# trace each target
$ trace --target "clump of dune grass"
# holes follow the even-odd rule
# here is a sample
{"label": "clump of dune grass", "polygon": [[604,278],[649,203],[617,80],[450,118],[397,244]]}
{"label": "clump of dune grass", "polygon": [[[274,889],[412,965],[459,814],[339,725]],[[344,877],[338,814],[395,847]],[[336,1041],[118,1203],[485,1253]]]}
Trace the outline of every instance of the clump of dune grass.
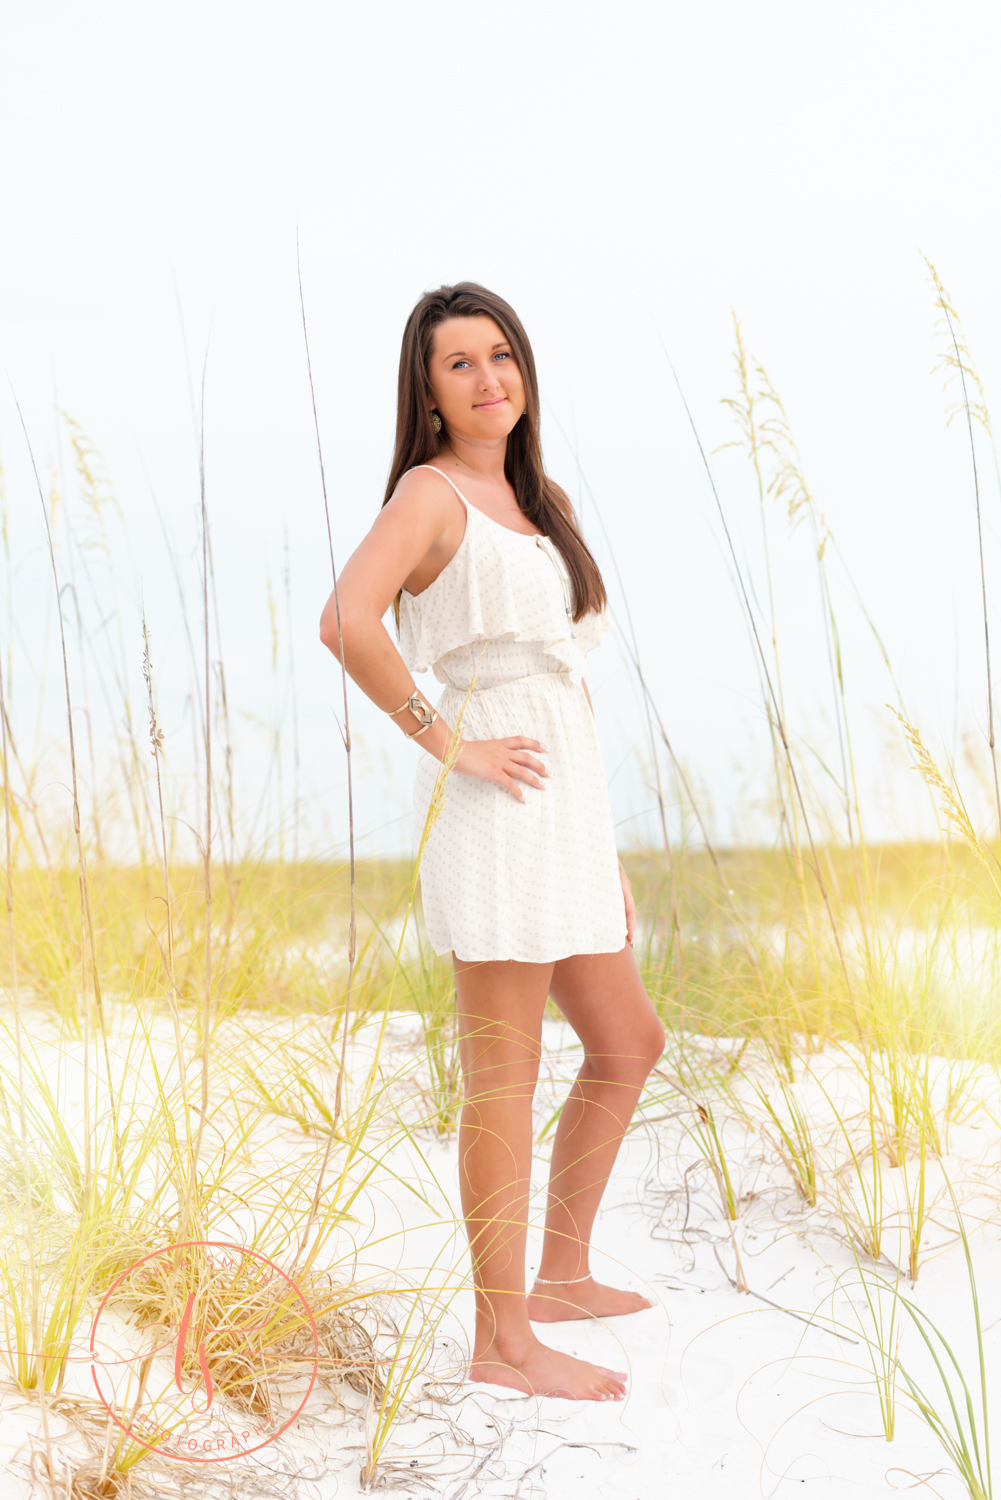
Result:
{"label": "clump of dune grass", "polygon": [[[367,1394],[381,1389],[380,1363],[354,1287],[337,1289],[329,1276],[300,1275],[295,1279],[276,1274],[270,1262],[247,1254],[239,1244],[211,1241],[175,1246],[138,1261],[111,1285],[99,1310],[112,1298],[120,1312],[127,1312],[148,1338],[148,1348],[127,1375],[119,1409],[125,1426],[130,1425],[130,1389],[157,1414],[121,1437],[114,1465],[122,1473],[150,1447],[168,1450],[174,1425],[190,1415],[191,1391],[198,1389],[241,1415],[263,1418],[270,1430],[280,1433],[305,1379],[312,1380],[321,1368],[326,1382],[345,1382]],[[180,1327],[189,1329],[188,1341],[175,1353],[176,1340],[162,1335]]]}
{"label": "clump of dune grass", "polygon": [[[860,1328],[871,1357],[885,1436],[889,1442],[894,1439],[896,1408],[901,1397],[935,1436],[972,1500],[993,1500],[990,1445],[990,1413],[984,1331],[969,1238],[954,1196],[950,1192],[962,1242],[970,1299],[970,1321],[974,1338],[974,1356],[971,1361],[961,1349],[964,1330],[954,1327],[944,1328],[903,1291],[899,1279],[891,1282],[874,1270],[858,1264],[858,1278],[871,1319]],[[913,1356],[902,1348],[903,1334],[910,1329]]]}

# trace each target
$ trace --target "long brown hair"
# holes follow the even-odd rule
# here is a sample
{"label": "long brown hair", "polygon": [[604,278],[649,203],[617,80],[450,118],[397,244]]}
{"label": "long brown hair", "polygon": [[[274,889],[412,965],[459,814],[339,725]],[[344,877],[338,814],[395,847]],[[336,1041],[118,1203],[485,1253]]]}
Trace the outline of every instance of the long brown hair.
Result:
{"label": "long brown hair", "polygon": [[558,548],[566,564],[574,591],[574,621],[605,606],[607,594],[596,562],[580,534],[568,496],[545,474],[540,437],[540,407],[536,367],[530,342],[519,318],[505,300],[476,283],[463,282],[425,293],[410,314],[403,335],[399,369],[395,452],[383,503],[389,502],[402,476],[413,467],[433,461],[447,444],[447,433],[436,434],[431,421],[429,367],[435,327],[448,318],[486,316],[494,320],[510,344],[523,380],[527,400],[526,409],[508,437],[504,473],[513,487],[521,512]]}

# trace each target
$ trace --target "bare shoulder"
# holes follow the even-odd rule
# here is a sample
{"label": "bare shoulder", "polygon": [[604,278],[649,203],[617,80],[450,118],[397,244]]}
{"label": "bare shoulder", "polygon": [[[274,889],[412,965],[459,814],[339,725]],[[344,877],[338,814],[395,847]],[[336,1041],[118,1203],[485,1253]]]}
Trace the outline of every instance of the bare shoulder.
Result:
{"label": "bare shoulder", "polygon": [[423,515],[431,515],[445,524],[462,512],[462,505],[450,483],[439,472],[422,467],[409,470],[402,476],[385,508],[404,513],[412,513],[418,511]]}
{"label": "bare shoulder", "polygon": [[382,508],[374,523],[373,534],[387,542],[391,537],[408,551],[416,546],[418,556],[444,549],[454,551],[466,527],[464,508],[446,480],[436,473],[423,469],[409,470],[401,477],[392,496]]}

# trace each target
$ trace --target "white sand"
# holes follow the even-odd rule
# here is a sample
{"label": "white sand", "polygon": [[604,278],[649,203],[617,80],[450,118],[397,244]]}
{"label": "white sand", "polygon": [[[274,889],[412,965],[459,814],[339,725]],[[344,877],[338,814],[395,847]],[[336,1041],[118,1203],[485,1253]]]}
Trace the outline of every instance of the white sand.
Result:
{"label": "white sand", "polygon": [[[475,1495],[537,1497],[744,1497],[820,1493],[832,1499],[884,1496],[898,1489],[955,1500],[966,1494],[941,1447],[900,1394],[895,1442],[884,1441],[864,1334],[874,1331],[837,1205],[837,1148],[823,1091],[850,1106],[855,1087],[850,1058],[834,1053],[812,1061],[812,1075],[796,1086],[811,1119],[827,1202],[807,1211],[774,1151],[714,1103],[742,1207],[735,1234],[753,1297],[733,1288],[734,1250],[714,1182],[687,1129],[693,1111],[677,1093],[651,1105],[623,1149],[597,1227],[592,1269],[605,1280],[648,1292],[656,1307],[625,1319],[547,1325],[538,1331],[556,1348],[630,1372],[629,1398],[619,1405],[529,1399],[458,1378],[471,1327],[471,1304],[457,1210],[457,1150],[426,1135],[393,1149],[364,1192],[355,1229],[359,1276],[381,1285],[422,1286],[424,1306],[442,1313],[430,1362],[409,1390],[410,1409],[383,1452],[383,1485],[462,1500]],[[970,1232],[994,1405],[1001,1412],[1001,1236],[997,1208],[999,1132],[982,1110],[950,1132],[949,1155],[928,1170],[939,1200],[926,1230],[927,1258],[916,1287],[900,1286],[947,1334],[976,1393],[976,1350],[969,1282],[941,1172],[954,1184]],[[339,1408],[318,1388],[296,1429],[232,1473],[238,1494],[355,1495],[366,1441],[365,1401],[349,1392]],[[3,1401],[4,1500],[32,1493],[23,1473],[29,1434],[39,1434],[37,1407],[8,1392]],[[546,1078],[537,1113],[540,1129],[576,1064],[564,1027],[547,1028]],[[884,1173],[885,1254],[906,1253],[898,1216],[916,1165]],[[413,1017],[394,1022],[386,1057],[408,1069],[393,1088],[404,1102],[422,1075],[411,1044]],[[270,1150],[294,1162],[317,1143],[272,1117]],[[900,1354],[925,1379],[930,1366],[914,1327],[905,1327]],[[447,1403],[419,1398],[423,1382],[432,1372],[449,1384]],[[546,1147],[537,1154],[535,1215],[541,1214],[546,1168]],[[997,1085],[986,1073],[978,1084],[990,1104]],[[938,1409],[947,1407],[943,1390],[928,1380]],[[353,1077],[367,1045],[364,1036],[354,1050]],[[71,1383],[86,1392],[85,1361]],[[528,1264],[536,1265],[539,1240],[534,1230]],[[842,1193],[852,1190],[852,1174],[841,1173]],[[157,1041],[167,1049],[167,1032],[157,1022]],[[406,1298],[391,1303],[399,1321]]]}

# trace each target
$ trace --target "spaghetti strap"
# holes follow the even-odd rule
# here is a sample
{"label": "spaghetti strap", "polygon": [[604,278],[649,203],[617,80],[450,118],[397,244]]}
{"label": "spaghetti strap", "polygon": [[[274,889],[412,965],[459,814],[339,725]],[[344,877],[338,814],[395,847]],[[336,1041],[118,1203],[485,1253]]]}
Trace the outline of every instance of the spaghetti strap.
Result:
{"label": "spaghetti strap", "polygon": [[456,494],[468,510],[471,504],[445,472],[431,465],[425,464],[415,466],[409,473],[417,469],[427,469],[437,473],[448,482]]}

